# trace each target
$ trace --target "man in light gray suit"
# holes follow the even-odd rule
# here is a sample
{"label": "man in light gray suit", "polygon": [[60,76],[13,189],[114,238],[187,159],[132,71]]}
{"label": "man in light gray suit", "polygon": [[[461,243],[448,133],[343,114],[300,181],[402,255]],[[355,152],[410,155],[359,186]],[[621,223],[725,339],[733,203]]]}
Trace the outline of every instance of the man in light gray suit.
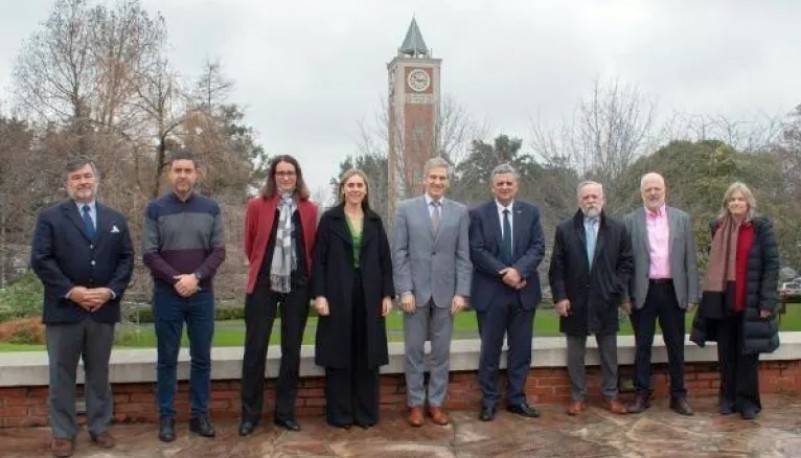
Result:
{"label": "man in light gray suit", "polygon": [[668,354],[671,392],[670,408],[683,415],[692,415],[693,411],[687,402],[684,384],[684,359],[685,313],[688,309],[693,310],[698,303],[699,293],[695,243],[690,218],[686,212],[665,205],[666,188],[663,177],[656,173],[648,173],[641,178],[641,192],[644,205],[625,216],[624,221],[631,236],[634,255],[634,273],[629,283],[628,300],[622,305],[630,315],[635,334],[636,348],[634,371],[635,400],[628,406],[628,413],[638,413],[648,408],[651,394],[651,353],[657,317],[662,331]]}
{"label": "man in light gray suit", "polygon": [[468,244],[469,215],[465,205],[443,198],[449,183],[449,164],[441,158],[435,156],[424,165],[425,183],[425,195],[400,202],[395,217],[392,252],[395,290],[400,294],[401,307],[404,313],[405,368],[410,425],[418,427],[423,425],[426,394],[424,383],[424,346],[426,339],[431,341],[431,362],[428,392],[428,413],[435,424],[446,425],[450,420],[442,407],[448,386],[450,346],[453,327],[453,315],[464,308],[470,289],[472,269]]}

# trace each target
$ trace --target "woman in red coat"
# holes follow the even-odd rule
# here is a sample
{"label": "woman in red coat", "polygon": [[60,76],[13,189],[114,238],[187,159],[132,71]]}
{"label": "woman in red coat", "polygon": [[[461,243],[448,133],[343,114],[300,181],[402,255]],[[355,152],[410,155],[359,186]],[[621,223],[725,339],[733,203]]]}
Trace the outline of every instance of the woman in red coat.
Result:
{"label": "woman in red coat", "polygon": [[246,332],[244,357],[242,367],[241,394],[242,411],[239,435],[246,436],[251,434],[262,416],[266,353],[278,304],[281,308],[281,360],[276,389],[274,424],[292,431],[299,431],[300,427],[295,418],[295,406],[300,360],[300,350],[309,308],[309,283],[317,220],[317,208],[309,199],[309,194],[298,162],[292,156],[282,155],[272,161],[267,181],[259,196],[249,201],[244,221],[244,250],[249,262],[245,307]]}

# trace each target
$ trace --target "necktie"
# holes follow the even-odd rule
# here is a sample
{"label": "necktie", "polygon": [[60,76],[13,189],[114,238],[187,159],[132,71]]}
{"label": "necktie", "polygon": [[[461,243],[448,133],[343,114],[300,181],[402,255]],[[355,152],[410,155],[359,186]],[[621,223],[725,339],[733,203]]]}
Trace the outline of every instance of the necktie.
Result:
{"label": "necktie", "polygon": [[502,240],[501,253],[502,261],[507,264],[511,264],[512,260],[512,230],[511,225],[509,219],[509,210],[504,208],[503,213],[503,227]]}
{"label": "necktie", "polygon": [[89,205],[82,205],[82,218],[88,235],[91,240],[94,240],[96,233],[94,223],[90,215],[90,209]]}
{"label": "necktie", "polygon": [[440,222],[440,205],[441,205],[439,201],[432,201],[431,204],[433,208],[431,215],[431,219],[433,231],[434,235],[437,233]]}
{"label": "necktie", "polygon": [[588,261],[590,268],[592,267],[597,237],[596,224],[597,226],[597,218],[588,218],[587,222],[586,245]]}

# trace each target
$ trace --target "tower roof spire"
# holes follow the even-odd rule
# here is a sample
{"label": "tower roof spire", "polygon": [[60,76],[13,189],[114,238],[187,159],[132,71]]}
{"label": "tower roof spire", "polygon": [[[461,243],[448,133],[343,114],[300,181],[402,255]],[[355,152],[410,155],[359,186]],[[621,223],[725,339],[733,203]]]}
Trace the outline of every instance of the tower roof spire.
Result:
{"label": "tower roof spire", "polygon": [[429,57],[429,51],[425,43],[415,18],[413,17],[405,37],[402,44],[398,50],[399,55],[406,55],[412,57]]}

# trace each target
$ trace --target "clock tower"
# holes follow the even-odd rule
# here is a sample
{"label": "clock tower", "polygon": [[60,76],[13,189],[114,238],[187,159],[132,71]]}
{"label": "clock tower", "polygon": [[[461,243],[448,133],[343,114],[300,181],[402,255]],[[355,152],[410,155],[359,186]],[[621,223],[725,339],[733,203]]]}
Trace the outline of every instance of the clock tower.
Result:
{"label": "clock tower", "polygon": [[434,59],[424,41],[415,19],[413,18],[402,44],[398,50],[397,55],[387,64],[388,72],[388,168],[388,210],[390,219],[394,217],[396,201],[421,193],[423,189],[423,167],[425,162],[436,154],[436,121],[439,109],[440,97],[440,75],[441,59]]}

